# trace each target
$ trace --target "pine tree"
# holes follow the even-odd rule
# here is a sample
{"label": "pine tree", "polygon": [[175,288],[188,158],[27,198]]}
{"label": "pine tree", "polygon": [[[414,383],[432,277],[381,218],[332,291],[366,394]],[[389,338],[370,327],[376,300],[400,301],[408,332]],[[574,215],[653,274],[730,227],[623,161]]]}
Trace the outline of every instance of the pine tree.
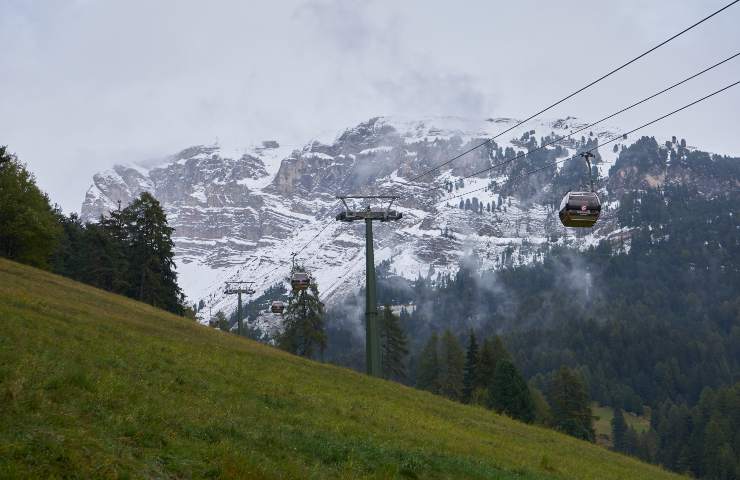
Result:
{"label": "pine tree", "polygon": [[534,422],[540,425],[547,426],[551,425],[551,409],[543,393],[533,385],[529,384],[530,393],[534,407]]}
{"label": "pine tree", "polygon": [[[101,216],[98,230],[92,223],[86,226],[87,239],[92,248],[99,250],[96,254],[98,258],[97,265],[90,265],[89,283],[95,284],[114,292],[127,294],[136,298],[136,291],[132,288],[132,265],[129,258],[132,252],[133,247],[131,239],[135,237],[131,232],[137,228],[126,224],[131,221],[130,212],[122,210],[120,202],[117,209],[109,212],[108,216]],[[103,277],[104,281],[97,280],[98,277]]]}
{"label": "pine tree", "polygon": [[623,413],[621,408],[616,408],[611,422],[612,438],[613,449],[620,452],[627,452],[626,444],[627,426]]}
{"label": "pine tree", "polygon": [[389,305],[385,305],[381,319],[381,358],[382,370],[384,378],[398,381],[402,381],[406,379],[406,371],[405,360],[408,354],[407,338],[400,322],[400,318],[393,313]]}
{"label": "pine tree", "polygon": [[57,220],[61,227],[61,235],[59,241],[50,261],[51,269],[54,273],[83,282],[82,273],[85,257],[88,253],[86,249],[81,248],[86,229],[74,212],[68,217],[64,216],[61,211],[56,210]]}
{"label": "pine tree", "polygon": [[62,230],[47,195],[38,188],[34,177],[18,159],[6,152],[6,147],[0,146],[0,256],[41,268],[48,268],[50,259],[56,248]]}
{"label": "pine tree", "polygon": [[84,229],[82,239],[78,247],[85,251],[85,259],[79,267],[80,271],[80,280],[93,286],[117,293],[125,294],[136,298],[130,290],[129,275],[130,264],[127,255],[131,253],[126,239],[115,238],[108,229],[105,223],[99,224],[87,224]]}
{"label": "pine tree", "polygon": [[417,382],[416,386],[421,389],[429,391],[433,393],[439,393],[440,386],[439,369],[440,371],[439,348],[439,338],[436,332],[433,332],[421,352],[418,361]]}
{"label": "pine tree", "polygon": [[506,349],[501,338],[496,335],[494,337],[485,339],[480,354],[480,361],[478,370],[479,374],[478,376],[479,386],[488,389],[492,383],[497,365],[500,360],[511,360],[510,355]]}
{"label": "pine tree", "polygon": [[555,375],[551,383],[549,395],[550,404],[552,409],[553,423],[554,428],[575,437],[594,442],[595,435],[593,425],[593,417],[589,402],[589,395],[585,384],[581,377],[568,368],[563,366]]}
{"label": "pine tree", "polygon": [[120,212],[122,223],[125,225],[130,264],[128,279],[129,289],[129,296],[157,307],[177,313],[182,313],[182,293],[178,285],[173,256],[174,244],[171,238],[173,230],[168,224],[166,216],[159,203],[150,193],[144,192],[127,207]]}
{"label": "pine tree", "polygon": [[219,329],[228,333],[229,329],[229,323],[227,318],[223,311],[219,310],[214,316],[214,326]]}
{"label": "pine tree", "polygon": [[471,329],[469,337],[469,341],[466,356],[464,372],[462,401],[465,403],[470,403],[475,389],[479,385],[478,368],[480,362],[479,349],[474,331]]}
{"label": "pine tree", "polygon": [[[278,338],[278,345],[283,349],[297,355],[312,358],[318,354],[322,359],[327,340],[324,322],[324,304],[320,301],[318,286],[315,279],[311,279],[310,287],[304,290],[292,290],[288,298],[288,303],[283,316],[283,331]],[[292,268],[291,273],[306,272],[304,267],[296,265]]]}
{"label": "pine tree", "polygon": [[513,418],[529,423],[533,421],[535,417],[535,407],[530,394],[528,386],[519,372],[511,361],[504,359],[497,363],[493,381],[489,390],[489,406],[498,412],[503,413]]}
{"label": "pine tree", "polygon": [[442,336],[440,348],[440,393],[445,396],[453,400],[460,401],[462,397],[465,357],[463,350],[458,340],[450,330],[446,330]]}

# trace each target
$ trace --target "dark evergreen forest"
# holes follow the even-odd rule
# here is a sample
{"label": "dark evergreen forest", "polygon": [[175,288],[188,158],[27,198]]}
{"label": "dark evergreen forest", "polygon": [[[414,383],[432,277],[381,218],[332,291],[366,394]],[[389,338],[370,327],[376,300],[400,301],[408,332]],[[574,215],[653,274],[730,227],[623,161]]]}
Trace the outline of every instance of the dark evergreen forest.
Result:
{"label": "dark evergreen forest", "polygon": [[[401,314],[401,324],[409,338],[412,353],[407,360],[409,384],[429,389],[422,364],[429,361],[430,336],[453,331],[459,344],[466,345],[471,329],[480,339],[499,334],[515,366],[522,372],[535,396],[542,392],[553,408],[552,384],[562,366],[571,369],[584,381],[590,399],[615,408],[649,416],[652,428],[643,434],[627,430],[627,440],[615,448],[678,471],[708,478],[735,479],[740,473],[740,327],[740,235],[738,219],[740,191],[720,189],[713,196],[695,186],[671,184],[659,189],[632,190],[622,194],[618,222],[630,234],[583,251],[549,245],[542,247],[542,260],[529,265],[490,272],[477,272],[474,257],[461,265],[455,276],[444,276],[433,281],[424,276],[411,283],[390,272],[388,263],[377,268],[379,302],[410,305]],[[329,359],[361,369],[361,348],[352,343],[341,318],[362,307],[361,295],[345,303],[343,311],[329,311]],[[738,162],[716,157],[712,162],[706,154],[691,152],[692,169],[709,170],[726,179],[737,178]],[[645,170],[653,165],[629,151],[623,160]],[[655,142],[644,141],[637,148],[657,149]],[[449,368],[438,354],[435,361],[441,371]],[[655,156],[655,161],[666,162],[665,156]]]}

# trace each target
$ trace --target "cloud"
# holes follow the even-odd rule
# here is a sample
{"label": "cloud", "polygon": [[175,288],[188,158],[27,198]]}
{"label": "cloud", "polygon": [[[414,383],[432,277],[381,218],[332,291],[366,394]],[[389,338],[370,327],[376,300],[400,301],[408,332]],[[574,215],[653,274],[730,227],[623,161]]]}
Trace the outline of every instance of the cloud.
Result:
{"label": "cloud", "polygon": [[[285,144],[301,144],[319,133],[337,132],[375,116],[390,114],[409,116],[443,115],[524,117],[668,36],[720,5],[719,1],[678,6],[665,0],[648,5],[635,1],[622,2],[617,10],[577,0],[551,5],[534,1],[505,4],[480,0],[464,4],[430,1],[353,0],[217,1],[206,3],[194,0],[103,2],[86,0],[45,2],[0,1],[0,43],[4,46],[0,72],[0,140],[27,162],[51,197],[69,211],[78,209],[93,174],[118,162],[164,156],[194,144],[212,143],[217,137],[231,144],[276,139]],[[630,67],[613,79],[551,112],[554,117],[568,115],[597,118],[728,55],[740,38],[740,31],[734,27],[738,6],[707,25]],[[736,136],[740,89],[650,130],[687,137],[693,145],[726,153],[740,152],[740,137]],[[740,72],[737,60],[653,107],[643,109],[618,124],[631,127],[727,83]]]}

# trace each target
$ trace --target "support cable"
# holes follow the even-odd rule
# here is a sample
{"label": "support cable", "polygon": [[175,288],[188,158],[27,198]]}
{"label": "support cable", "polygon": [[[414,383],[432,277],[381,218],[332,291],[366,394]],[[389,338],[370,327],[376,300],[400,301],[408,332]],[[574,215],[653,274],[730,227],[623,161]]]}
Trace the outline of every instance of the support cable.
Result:
{"label": "support cable", "polygon": [[[460,179],[464,180],[475,177],[481,174],[495,169],[513,162],[516,160],[526,157],[532,153],[546,148],[561,141],[621,114],[627,111],[659,96],[723,64],[740,56],[740,52],[733,55],[698,72],[662,90],[657,92],[594,122],[581,127],[574,131],[543,144],[536,148],[475,172]],[[437,185],[435,186],[426,188],[420,191],[425,192],[444,188],[444,186]]]}
{"label": "support cable", "polygon": [[[740,84],[740,81],[737,81],[724,87],[694,101],[668,113],[626,132],[614,137],[609,140],[583,152],[594,152],[600,147],[607,145],[621,139],[625,136],[633,133],[641,129],[654,124],[673,115],[691,107],[733,87]],[[508,181],[520,179],[550,168],[563,162],[577,158],[578,154],[564,159],[549,163],[542,167],[537,168],[516,176],[508,178]],[[479,188],[457,195],[448,198],[434,203],[435,204],[443,203],[458,198],[486,189],[488,186]]]}
{"label": "support cable", "polygon": [[734,5],[740,1],[740,0],[733,0],[733,1],[712,13],[637,56],[610,71],[605,74],[548,106],[533,114],[521,121],[481,143],[461,153],[425,172],[409,180],[409,182],[413,182],[433,172],[439,168],[445,166],[462,157],[488,144],[497,138],[531,120],[537,116],[550,110],[580,93],[630,65],[677,38]]}

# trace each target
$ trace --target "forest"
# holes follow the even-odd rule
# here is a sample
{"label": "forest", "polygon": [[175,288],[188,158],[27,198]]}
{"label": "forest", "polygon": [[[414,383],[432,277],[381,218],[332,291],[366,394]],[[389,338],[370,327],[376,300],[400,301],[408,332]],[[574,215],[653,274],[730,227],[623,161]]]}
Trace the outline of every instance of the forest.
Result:
{"label": "forest", "polygon": [[177,281],[174,259],[174,244],[171,238],[173,231],[159,202],[149,193],[143,193],[129,205],[112,210],[97,223],[82,223],[75,213],[65,216],[36,185],[34,176],[19,159],[8,153],[6,147],[0,147],[0,256],[39,267],[108,291],[124,295],[177,314],[192,314],[192,309],[184,304],[184,297]]}
{"label": "forest", "polygon": [[[631,233],[581,251],[555,242],[542,245],[539,260],[527,265],[480,272],[473,257],[463,261],[454,275],[422,276],[411,282],[392,272],[390,261],[378,264],[378,298],[381,308],[383,376],[464,403],[478,404],[529,423],[537,423],[594,442],[592,401],[615,408],[611,448],[678,471],[712,479],[736,479],[740,470],[740,246],[736,207],[740,202],[740,192],[730,189],[709,197],[695,186],[676,184],[657,189],[635,189],[622,194],[618,222]],[[0,254],[180,314],[191,315],[201,306],[185,307],[174,267],[172,233],[158,200],[145,192],[128,206],[115,208],[97,223],[82,224],[74,214],[65,217],[36,186],[32,173],[4,148],[0,150]],[[274,340],[251,328],[247,334],[294,353],[362,370],[364,349],[351,318],[363,310],[363,291],[328,311],[319,299],[319,286],[314,282],[309,290],[295,293],[278,284],[245,306],[247,319],[260,314],[271,299],[282,298],[288,303],[282,333]],[[734,162],[708,162],[702,153],[693,153],[692,169],[733,169],[727,176],[736,176]],[[624,423],[624,411],[649,417],[650,429],[639,433]],[[622,157],[639,169],[652,167],[645,157],[628,150]],[[230,331],[236,315],[218,312],[215,326]],[[634,149],[656,150],[655,140],[638,142]]]}
{"label": "forest", "polygon": [[[583,252],[560,246],[544,246],[542,260],[529,265],[490,272],[476,272],[474,258],[462,264],[456,274],[433,280],[423,275],[411,283],[390,271],[388,262],[378,267],[380,302],[408,307],[400,311],[400,323],[409,341],[411,355],[406,360],[406,383],[429,390],[424,364],[428,362],[430,343],[440,343],[440,371],[459,371],[471,331],[480,338],[499,338],[539,404],[539,415],[543,415],[542,399],[553,407],[552,383],[565,367],[584,383],[589,400],[650,418],[651,430],[643,433],[628,430],[613,447],[674,470],[708,478],[735,479],[740,467],[740,402],[736,401],[740,378],[740,248],[736,207],[740,202],[740,192],[728,191],[709,199],[695,188],[670,184],[664,188],[629,192],[622,199],[619,223],[632,229],[629,241],[603,242]],[[329,320],[329,359],[360,368],[359,346],[348,343],[351,333],[337,320]],[[460,400],[464,377],[458,373],[453,386],[432,388],[439,393]],[[345,312],[328,312],[329,316],[342,317],[362,305],[358,295]]]}

